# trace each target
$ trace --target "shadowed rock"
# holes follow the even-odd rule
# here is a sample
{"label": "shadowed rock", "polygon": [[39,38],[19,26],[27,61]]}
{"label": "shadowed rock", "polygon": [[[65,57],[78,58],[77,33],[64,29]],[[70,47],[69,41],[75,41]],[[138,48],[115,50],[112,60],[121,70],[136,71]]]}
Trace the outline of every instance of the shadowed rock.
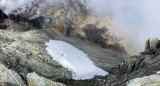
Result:
{"label": "shadowed rock", "polygon": [[1,10],[0,11],[0,19],[3,19],[1,20],[6,19],[9,17]]}
{"label": "shadowed rock", "polygon": [[98,44],[102,46],[103,47],[107,47],[106,41],[108,40],[104,38],[103,35],[104,34],[108,31],[108,29],[104,27],[105,28],[98,28],[94,25],[90,24],[88,25],[86,25],[86,26],[82,28],[85,33],[86,37],[87,38],[83,38],[93,42]]}
{"label": "shadowed rock", "polygon": [[8,17],[5,13],[4,14],[2,10],[0,10],[0,29],[6,29],[7,27],[5,23],[5,20],[9,18]]}

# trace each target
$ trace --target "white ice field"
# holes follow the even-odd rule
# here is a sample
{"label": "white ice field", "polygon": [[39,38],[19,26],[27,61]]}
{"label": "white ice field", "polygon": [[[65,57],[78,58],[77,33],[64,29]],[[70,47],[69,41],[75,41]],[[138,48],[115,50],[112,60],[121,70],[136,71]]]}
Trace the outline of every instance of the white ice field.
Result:
{"label": "white ice field", "polygon": [[53,40],[51,40],[47,43],[45,43],[47,47],[46,49],[49,55],[50,54],[52,56],[53,60],[55,60],[59,63],[65,68],[66,68],[71,71],[72,71],[72,78],[76,80],[82,80],[94,78],[96,76],[104,76],[108,74],[109,73],[95,66],[94,64],[84,52],[78,49],[70,44],[63,41]]}

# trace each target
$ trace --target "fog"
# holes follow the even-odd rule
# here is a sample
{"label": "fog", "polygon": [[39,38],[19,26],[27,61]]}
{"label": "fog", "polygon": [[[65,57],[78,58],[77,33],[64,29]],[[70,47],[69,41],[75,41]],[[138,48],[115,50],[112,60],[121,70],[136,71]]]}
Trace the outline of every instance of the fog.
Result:
{"label": "fog", "polygon": [[142,49],[144,46],[146,40],[151,37],[156,37],[160,38],[160,0],[90,0],[92,1],[90,6],[95,10],[98,16],[106,15],[107,17],[110,13],[111,15],[112,25],[117,32],[119,36],[120,36],[123,38],[127,38],[131,41],[137,46]]}
{"label": "fog", "polygon": [[43,4],[43,6],[54,3],[55,1],[59,1],[57,0],[0,0],[0,9],[2,10],[7,14],[11,13],[11,12],[20,8],[22,12],[23,11],[27,9],[27,8],[32,6],[34,4],[40,2],[39,5],[40,3],[42,7]]}
{"label": "fog", "polygon": [[32,5],[32,4],[37,2],[37,0],[0,0],[0,9],[2,10],[7,14],[8,14],[13,11],[19,8],[22,8],[23,10],[27,9],[25,8],[28,7]]}

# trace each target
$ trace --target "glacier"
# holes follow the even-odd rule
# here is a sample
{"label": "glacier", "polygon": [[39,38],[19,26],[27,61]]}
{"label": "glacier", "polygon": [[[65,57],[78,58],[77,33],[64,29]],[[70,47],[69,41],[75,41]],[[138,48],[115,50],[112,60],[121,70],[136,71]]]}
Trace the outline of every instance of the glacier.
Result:
{"label": "glacier", "polygon": [[48,54],[51,55],[52,59],[55,60],[65,68],[66,68],[70,71],[72,72],[72,78],[76,80],[80,80],[91,79],[95,77],[96,76],[104,76],[108,74],[109,73],[105,71],[100,68],[96,67],[92,61],[88,58],[87,54],[68,43],[63,41],[57,40],[49,40],[49,42],[44,44],[47,46],[46,49]]}

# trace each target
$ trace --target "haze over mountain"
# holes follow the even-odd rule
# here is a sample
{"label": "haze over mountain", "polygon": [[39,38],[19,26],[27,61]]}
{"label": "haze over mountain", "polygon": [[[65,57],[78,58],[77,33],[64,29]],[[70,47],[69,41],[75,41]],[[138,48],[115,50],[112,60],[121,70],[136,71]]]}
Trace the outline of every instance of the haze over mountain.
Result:
{"label": "haze over mountain", "polygon": [[[141,0],[128,1],[124,0],[115,1],[113,0],[100,0],[102,1],[94,0],[81,0],[81,2],[86,2],[87,6],[91,8],[92,9],[91,14],[93,14],[97,16],[101,16],[105,17],[106,16],[110,16],[110,21],[107,21],[111,23],[113,28],[117,31],[118,36],[122,36],[120,37],[125,38],[131,39],[135,41],[137,41],[135,44],[134,42],[132,43],[142,48],[139,49],[143,49],[144,48],[145,40],[146,40],[150,37],[159,37],[159,28],[160,27],[158,23],[157,23],[160,18],[159,14],[160,14],[158,10],[159,10],[159,0],[152,1],[148,0],[147,1]],[[38,3],[40,8],[37,7],[36,11],[38,16],[40,14],[41,8],[43,8],[50,4],[51,5],[61,1],[53,0],[47,0],[43,1],[39,0],[2,0],[0,1],[1,3],[0,8],[7,14],[8,14],[16,10],[18,10],[18,12],[14,12],[14,13],[18,13],[25,12],[26,9],[37,3]],[[136,37],[138,34],[138,38]]]}

